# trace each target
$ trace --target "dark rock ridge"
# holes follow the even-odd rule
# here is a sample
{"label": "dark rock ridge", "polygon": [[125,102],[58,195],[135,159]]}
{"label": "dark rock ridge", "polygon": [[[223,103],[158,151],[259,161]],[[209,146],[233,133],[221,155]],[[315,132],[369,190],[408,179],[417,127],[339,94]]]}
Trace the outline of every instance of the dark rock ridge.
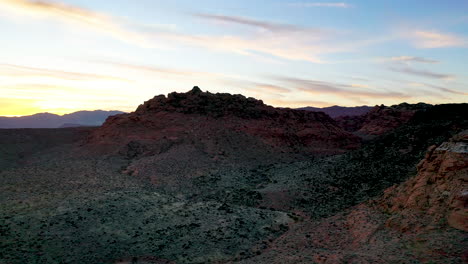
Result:
{"label": "dark rock ridge", "polygon": [[405,103],[399,105],[389,106],[380,105],[373,108],[365,114],[360,116],[343,116],[335,118],[340,127],[346,131],[354,133],[361,136],[378,136],[393,130],[398,127],[408,122],[413,116],[416,111],[426,109],[430,107],[430,105],[421,103],[412,105]]}
{"label": "dark rock ridge", "polygon": [[309,119],[314,120],[321,120],[334,123],[326,114],[276,108],[264,104],[262,100],[258,100],[250,97],[248,98],[240,94],[218,93],[214,94],[209,92],[203,92],[197,85],[192,90],[186,93],[180,93],[174,92],[167,95],[159,95],[139,106],[134,114],[141,114],[154,113],[163,111],[168,112],[174,112],[188,114],[194,114],[205,115],[217,118],[226,116],[237,117],[248,119],[273,118],[281,118],[279,117],[292,118],[304,122]]}
{"label": "dark rock ridge", "polygon": [[317,107],[308,107],[298,108],[298,110],[302,110],[318,112],[323,112],[330,116],[330,117],[335,118],[343,116],[359,116],[363,115],[367,113],[373,109],[373,107],[369,106],[362,106],[350,107],[336,106],[335,104],[335,106],[319,108]]}

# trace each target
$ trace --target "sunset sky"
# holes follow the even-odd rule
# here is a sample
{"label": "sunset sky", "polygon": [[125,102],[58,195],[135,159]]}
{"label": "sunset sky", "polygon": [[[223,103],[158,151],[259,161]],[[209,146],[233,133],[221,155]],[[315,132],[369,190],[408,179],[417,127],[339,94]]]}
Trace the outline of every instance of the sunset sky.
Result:
{"label": "sunset sky", "polygon": [[81,110],[93,110],[97,109],[131,111],[144,101],[158,95],[176,91],[185,92],[195,85],[211,92],[238,93],[262,99],[268,104],[285,107],[342,105],[346,106],[426,102],[433,103],[468,102],[468,1],[460,0],[357,0],[342,2],[291,0],[198,0],[66,0],[56,1],[0,0],[0,116],[25,115],[42,112],[63,114]]}

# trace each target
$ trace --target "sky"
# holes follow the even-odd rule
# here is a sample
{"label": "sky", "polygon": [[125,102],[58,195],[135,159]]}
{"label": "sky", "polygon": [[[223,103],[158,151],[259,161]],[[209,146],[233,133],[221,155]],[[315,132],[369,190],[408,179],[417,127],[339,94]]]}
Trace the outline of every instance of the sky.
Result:
{"label": "sky", "polygon": [[173,92],[186,92],[196,85],[205,91],[238,94],[261,99],[268,104],[279,107],[330,106],[334,105],[351,106],[426,102],[432,104],[468,102],[468,0],[352,0],[348,1],[264,0],[170,0],[40,0],[0,0],[0,116],[18,116],[44,112],[62,114],[83,110],[110,110],[133,111],[143,102],[157,95]]}

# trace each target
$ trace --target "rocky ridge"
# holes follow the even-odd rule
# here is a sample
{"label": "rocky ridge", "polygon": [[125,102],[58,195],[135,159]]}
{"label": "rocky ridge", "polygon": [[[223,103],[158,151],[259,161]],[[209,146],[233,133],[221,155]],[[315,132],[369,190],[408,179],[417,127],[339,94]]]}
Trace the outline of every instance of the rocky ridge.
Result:
{"label": "rocky ridge", "polygon": [[358,135],[363,136],[377,136],[388,132],[396,128],[409,121],[417,110],[417,109],[406,107],[402,104],[402,105],[388,107],[383,105],[372,108],[368,113],[358,116],[342,116],[335,119],[340,126],[345,130],[349,132],[353,132]]}

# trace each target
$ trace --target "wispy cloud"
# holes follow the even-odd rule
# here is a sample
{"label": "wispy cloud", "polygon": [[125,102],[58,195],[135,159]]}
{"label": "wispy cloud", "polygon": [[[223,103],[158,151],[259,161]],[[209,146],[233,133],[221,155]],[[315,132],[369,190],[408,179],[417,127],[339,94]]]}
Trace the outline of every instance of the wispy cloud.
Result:
{"label": "wispy cloud", "polygon": [[218,22],[223,23],[228,23],[242,25],[252,27],[269,31],[274,32],[284,32],[289,33],[294,32],[325,33],[323,30],[310,28],[302,27],[295,25],[289,24],[268,22],[245,17],[233,16],[220,15],[201,13],[197,13],[192,16],[204,19]]}
{"label": "wispy cloud", "polygon": [[[195,16],[203,19],[215,25],[222,23],[246,27],[251,30],[246,30],[241,34],[234,35],[188,36],[177,35],[177,41],[205,47],[209,49],[229,51],[247,55],[268,54],[279,58],[291,60],[300,60],[318,63],[329,63],[321,58],[323,55],[344,52],[352,52],[360,50],[365,47],[381,43],[389,40],[389,36],[381,37],[366,38],[357,33],[334,30],[327,28],[304,27],[300,26],[282,23],[277,23],[250,18],[234,16],[205,14],[196,14]],[[227,29],[223,26],[223,30]]]}
{"label": "wispy cloud", "polygon": [[408,56],[399,56],[397,57],[393,57],[389,58],[390,61],[399,62],[408,62],[425,63],[433,64],[435,63],[439,63],[439,61],[422,57]]}
{"label": "wispy cloud", "polygon": [[0,0],[0,9],[8,10],[7,14],[13,14],[14,18],[21,17],[27,17],[37,19],[50,20],[54,20],[71,25],[85,27],[90,30],[105,34],[124,42],[135,44],[146,47],[155,46],[154,43],[150,43],[150,41],[146,35],[128,28],[128,21],[122,18],[117,18],[98,12],[72,5],[65,4],[60,2],[43,0],[39,1],[21,0]]}
{"label": "wispy cloud", "polygon": [[286,77],[279,77],[278,80],[285,83],[289,86],[301,91],[313,94],[331,94],[353,99],[353,100],[360,97],[373,98],[400,99],[404,98],[408,98],[408,95],[402,93],[396,92],[386,91],[382,92],[369,89],[360,89],[362,88],[367,88],[363,86],[354,86],[351,84],[343,84],[331,82],[312,80],[296,78]]}
{"label": "wispy cloud", "polygon": [[186,69],[162,67],[149,65],[115,62],[103,60],[93,61],[93,62],[105,64],[112,66],[121,68],[139,73],[148,73],[154,76],[155,75],[171,79],[184,79],[188,78],[208,80],[230,86],[250,92],[254,92],[259,95],[289,93],[291,90],[282,86],[263,82],[249,81],[241,77],[241,76],[208,72],[198,71]]}
{"label": "wispy cloud", "polygon": [[464,96],[468,95],[468,92],[462,92],[457,90],[451,89],[444,87],[436,85],[424,83],[425,86],[433,88],[443,92],[458,95],[464,95]]}
{"label": "wispy cloud", "polygon": [[435,72],[425,70],[421,70],[413,68],[408,66],[402,67],[395,67],[393,66],[388,68],[392,71],[403,73],[407,74],[412,75],[429,78],[436,79],[450,80],[455,78],[455,76],[450,74],[437,73]]}
{"label": "wispy cloud", "polygon": [[326,102],[322,101],[306,100],[290,100],[272,99],[268,99],[270,100],[265,100],[265,103],[279,107],[294,107],[296,108],[309,106],[320,107],[327,107],[333,105],[333,103]]}
{"label": "wispy cloud", "polygon": [[445,33],[437,31],[417,30],[412,31],[406,31],[403,33],[404,37],[409,38],[413,44],[415,46],[419,48],[425,48],[429,49],[436,48],[462,47],[468,47],[468,39],[462,36],[457,35],[452,33]]}
{"label": "wispy cloud", "polygon": [[120,62],[102,60],[98,60],[94,62],[122,68],[133,71],[146,73],[155,74],[166,77],[175,77],[179,78],[184,77],[201,77],[214,79],[215,78],[225,78],[227,75],[221,74],[192,70],[176,68],[163,67],[150,65],[136,64]]}
{"label": "wispy cloud", "polygon": [[351,7],[351,5],[343,2],[302,2],[298,3],[290,3],[291,6],[304,7],[328,7],[343,8],[347,8]]}
{"label": "wispy cloud", "polygon": [[20,65],[4,64],[0,64],[0,75],[11,77],[45,77],[59,79],[78,81],[99,80],[106,80],[117,81],[132,82],[131,80],[120,77],[90,73],[73,72],[58,70],[25,66]]}
{"label": "wispy cloud", "polygon": [[268,54],[281,58],[291,60],[303,60],[318,63],[324,62],[319,57],[319,55],[349,50],[349,47],[338,46],[330,43],[336,33],[331,30],[318,28],[303,27],[295,25],[282,23],[277,23],[244,17],[222,15],[206,14],[194,14],[194,16],[203,19],[208,22],[215,24],[221,23],[247,27],[250,30],[245,30],[243,34],[236,35],[188,36],[177,36],[179,40],[196,45],[203,46],[210,49],[224,50],[249,55],[258,55],[253,52]]}
{"label": "wispy cloud", "polygon": [[281,93],[287,93],[291,92],[291,90],[281,86],[277,85],[268,84],[262,83],[255,83],[255,88],[256,88],[263,91],[265,90],[270,92]]}
{"label": "wispy cloud", "polygon": [[[335,31],[328,29],[304,27],[290,24],[273,22],[244,17],[213,14],[195,14],[195,16],[216,25],[220,23],[228,23],[232,25],[248,27],[242,31],[233,31],[233,33],[209,34],[185,33],[179,30],[174,30],[178,25],[172,25],[168,28],[157,26],[150,26],[126,19],[72,5],[54,1],[0,0],[0,9],[6,9],[9,13],[13,14],[12,19],[19,17],[25,17],[34,19],[53,20],[70,25],[74,25],[109,36],[124,42],[146,48],[174,48],[188,46],[193,46],[217,52],[227,52],[256,57],[260,55],[274,57],[289,60],[299,60],[317,63],[324,63],[322,56],[326,54],[354,51],[381,41],[364,39],[356,35],[347,34],[345,42]],[[339,3],[321,3],[325,4],[341,4]]]}
{"label": "wispy cloud", "polygon": [[369,85],[364,84],[352,83],[354,84],[350,84],[349,87],[366,88],[369,88]]}

